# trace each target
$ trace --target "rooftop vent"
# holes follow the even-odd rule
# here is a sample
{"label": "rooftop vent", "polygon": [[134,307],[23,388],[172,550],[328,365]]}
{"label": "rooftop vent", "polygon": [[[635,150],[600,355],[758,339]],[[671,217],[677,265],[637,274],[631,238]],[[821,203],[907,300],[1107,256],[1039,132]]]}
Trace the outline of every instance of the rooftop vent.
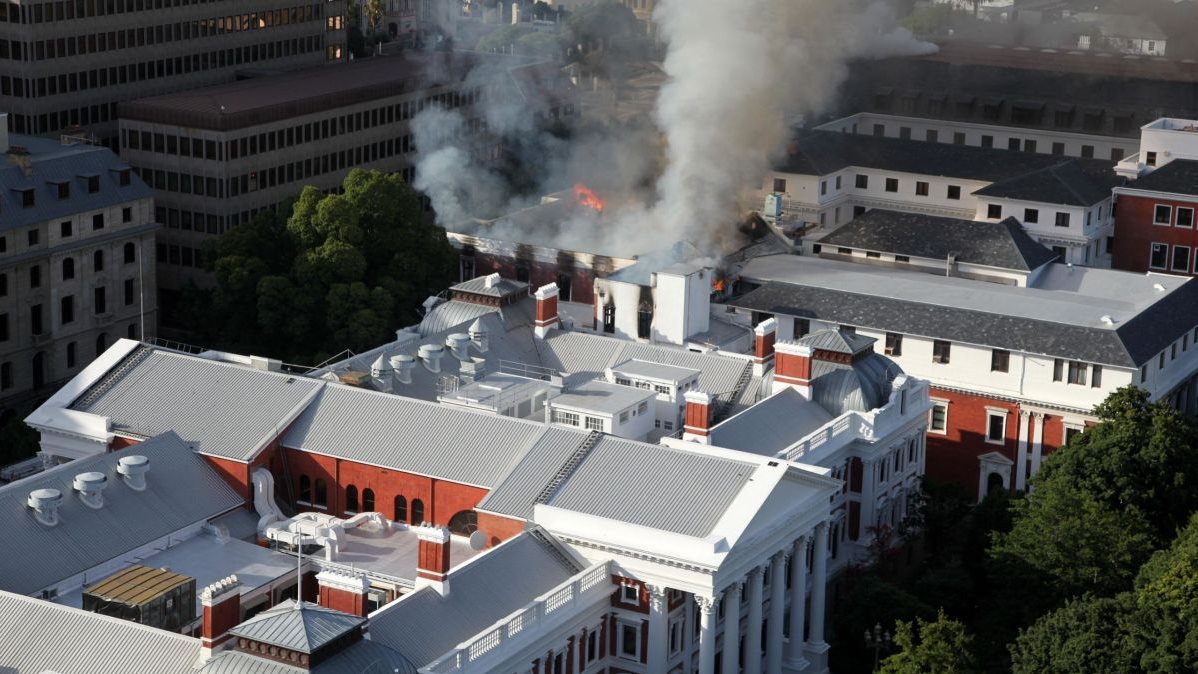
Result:
{"label": "rooftop vent", "polygon": [[1115,322],[1112,316],[1108,315],[1103,315],[1100,320],[1103,324],[1108,325],[1114,325]]}
{"label": "rooftop vent", "polygon": [[149,471],[149,462],[148,458],[142,455],[129,455],[121,458],[118,463],[118,473],[123,476],[127,486],[136,491],[143,491],[146,486],[145,474]]}
{"label": "rooftop vent", "polygon": [[426,367],[430,372],[437,373],[441,370],[440,362],[444,352],[444,347],[437,344],[425,344],[420,347],[419,352],[420,358]]}
{"label": "rooftop vent", "polygon": [[487,353],[489,346],[489,334],[487,328],[483,326],[480,320],[476,320],[469,328],[469,337],[480,353]]}
{"label": "rooftop vent", "polygon": [[61,492],[56,489],[47,488],[35,490],[30,493],[27,502],[28,507],[34,509],[37,520],[47,526],[55,526],[58,522],[57,511],[63,499]]}
{"label": "rooftop vent", "polygon": [[489,289],[497,286],[501,282],[502,278],[499,273],[492,273],[485,277],[484,282],[485,287]]}
{"label": "rooftop vent", "polygon": [[371,375],[373,378],[380,379],[389,376],[391,371],[388,359],[385,353],[381,353],[371,365]]}
{"label": "rooftop vent", "polygon": [[446,339],[446,346],[450,348],[456,358],[461,361],[466,361],[470,359],[469,348],[471,341],[470,335],[463,333],[450,334]]}
{"label": "rooftop vent", "polygon": [[103,490],[107,483],[107,478],[105,474],[97,472],[87,472],[76,475],[73,482],[73,488],[78,492],[83,503],[94,510],[103,507]]}
{"label": "rooftop vent", "polygon": [[1164,285],[1160,283],[1155,283],[1153,286],[1154,289],[1159,292],[1163,292],[1165,289]]}
{"label": "rooftop vent", "polygon": [[416,359],[409,355],[398,355],[390,358],[390,364],[395,378],[399,383],[408,384],[412,383],[412,371],[416,364]]}

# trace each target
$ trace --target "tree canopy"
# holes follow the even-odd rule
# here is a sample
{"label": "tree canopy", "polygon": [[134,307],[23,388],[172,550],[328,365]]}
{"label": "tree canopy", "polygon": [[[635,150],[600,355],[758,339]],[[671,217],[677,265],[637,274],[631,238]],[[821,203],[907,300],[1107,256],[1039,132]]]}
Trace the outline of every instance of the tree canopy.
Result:
{"label": "tree canopy", "polygon": [[884,659],[880,670],[881,674],[972,674],[978,670],[971,655],[973,639],[961,622],[947,618],[941,609],[933,622],[918,618],[913,622],[897,621],[894,639],[898,652]]}

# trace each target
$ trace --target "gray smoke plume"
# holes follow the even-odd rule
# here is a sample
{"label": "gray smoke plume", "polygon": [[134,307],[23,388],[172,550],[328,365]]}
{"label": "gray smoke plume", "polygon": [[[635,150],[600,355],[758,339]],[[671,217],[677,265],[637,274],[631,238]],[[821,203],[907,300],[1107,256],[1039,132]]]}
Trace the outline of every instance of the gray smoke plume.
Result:
{"label": "gray smoke plume", "polygon": [[[523,162],[543,168],[533,185],[517,185],[497,166],[481,164],[465,144],[464,120],[459,113],[429,108],[413,122],[414,136],[419,150],[416,187],[429,195],[441,224],[452,231],[471,217],[488,219],[535,203],[541,194],[558,191],[580,181],[605,196],[617,195],[598,224],[591,213],[575,221],[557,223],[551,232],[509,222],[481,235],[560,248],[626,256],[660,249],[684,240],[713,255],[722,252],[721,239],[738,219],[738,196],[763,178],[772,157],[786,145],[792,119],[826,112],[853,59],[932,53],[936,46],[916,40],[880,1],[854,0],[660,0],[654,16],[668,48],[663,67],[668,79],[659,94],[653,121],[666,143],[664,170],[657,167],[659,146],[649,129],[590,127],[564,140],[543,132],[530,122],[527,101],[508,99],[485,101],[483,113],[490,133]],[[494,81],[494,68],[471,74],[480,81]]]}

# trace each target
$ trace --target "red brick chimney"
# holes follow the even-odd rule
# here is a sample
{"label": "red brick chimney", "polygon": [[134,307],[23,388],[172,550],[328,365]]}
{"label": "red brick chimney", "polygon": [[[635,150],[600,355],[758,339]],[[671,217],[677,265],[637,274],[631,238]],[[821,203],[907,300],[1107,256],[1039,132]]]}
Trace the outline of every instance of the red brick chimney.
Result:
{"label": "red brick chimney", "polygon": [[758,324],[754,329],[755,343],[754,347],[753,370],[755,376],[763,376],[765,371],[773,362],[775,357],[776,319],[770,318]]}
{"label": "red brick chimney", "polygon": [[793,342],[783,342],[775,345],[775,371],[773,381],[773,389],[775,393],[787,387],[794,388],[807,399],[811,399],[811,381],[813,348]]}
{"label": "red brick chimney", "polygon": [[370,584],[364,575],[349,574],[330,570],[323,570],[316,576],[319,587],[319,604],[324,607],[343,612],[363,617],[367,616],[367,603],[366,599]]}
{"label": "red brick chimney", "polygon": [[536,300],[535,333],[537,337],[544,338],[550,330],[558,326],[559,322],[558,309],[558,302],[559,290],[556,283],[551,283],[539,288],[534,295]]}
{"label": "red brick chimney", "polygon": [[234,574],[208,586],[201,591],[200,596],[203,609],[201,641],[201,660],[207,659],[217,649],[230,638],[228,631],[240,623],[240,599],[241,583]]}
{"label": "red brick chimney", "polygon": [[696,390],[692,390],[685,393],[684,398],[686,403],[683,439],[704,444],[710,444],[711,398],[709,394]]}
{"label": "red brick chimney", "polygon": [[451,565],[450,546],[450,534],[446,528],[428,525],[413,526],[419,542],[416,588],[430,586],[443,595],[449,594],[448,573]]}

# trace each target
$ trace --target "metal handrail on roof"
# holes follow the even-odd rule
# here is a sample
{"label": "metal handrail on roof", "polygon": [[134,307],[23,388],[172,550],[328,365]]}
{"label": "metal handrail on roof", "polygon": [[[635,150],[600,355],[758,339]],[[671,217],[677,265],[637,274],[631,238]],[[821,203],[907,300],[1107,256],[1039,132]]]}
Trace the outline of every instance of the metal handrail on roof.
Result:
{"label": "metal handrail on roof", "polygon": [[76,409],[88,407],[114,386],[127,373],[148,356],[152,350],[146,345],[141,343],[115,367],[81,396],[71,404]]}
{"label": "metal handrail on roof", "polygon": [[522,363],[516,361],[498,360],[496,371],[500,373],[547,381],[551,381],[555,377],[559,377],[563,375],[560,371],[550,368]]}
{"label": "metal handrail on roof", "polygon": [[534,502],[544,504],[550,500],[563,482],[571,476],[577,467],[604,434],[597,431],[591,431],[585,441],[579,446],[559,469],[550,481],[540,492]]}

